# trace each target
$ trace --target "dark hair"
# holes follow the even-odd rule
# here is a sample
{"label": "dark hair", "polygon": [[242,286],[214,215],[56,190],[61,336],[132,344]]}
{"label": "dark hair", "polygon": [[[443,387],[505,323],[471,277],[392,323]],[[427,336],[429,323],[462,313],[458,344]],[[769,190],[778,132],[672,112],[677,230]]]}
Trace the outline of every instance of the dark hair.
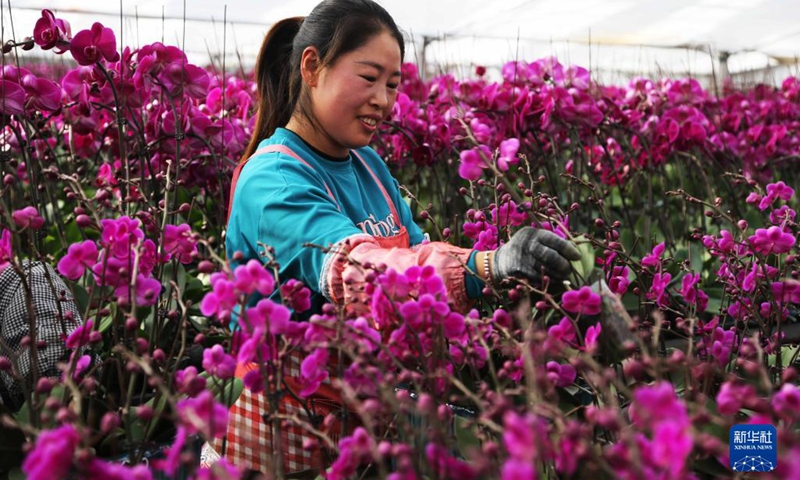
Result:
{"label": "dark hair", "polygon": [[361,47],[374,36],[386,31],[396,39],[399,44],[402,62],[405,52],[403,35],[387,11],[372,0],[324,0],[306,17],[296,17],[284,19],[273,25],[263,41],[258,58],[255,71],[259,103],[255,130],[242,158],[242,162],[253,154],[262,140],[272,135],[277,128],[287,124],[298,106],[301,114],[313,122],[308,96],[303,94],[300,66],[302,52],[311,45],[318,50],[320,59],[319,68],[330,67],[342,55]]}

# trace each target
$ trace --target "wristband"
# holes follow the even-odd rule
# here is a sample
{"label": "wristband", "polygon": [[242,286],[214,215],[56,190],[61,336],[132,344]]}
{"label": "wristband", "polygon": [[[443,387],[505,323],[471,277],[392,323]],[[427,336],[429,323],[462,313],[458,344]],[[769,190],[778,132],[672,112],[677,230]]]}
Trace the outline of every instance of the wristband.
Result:
{"label": "wristband", "polygon": [[490,266],[490,260],[491,252],[485,252],[483,259],[484,279],[486,286],[493,289],[492,276]]}

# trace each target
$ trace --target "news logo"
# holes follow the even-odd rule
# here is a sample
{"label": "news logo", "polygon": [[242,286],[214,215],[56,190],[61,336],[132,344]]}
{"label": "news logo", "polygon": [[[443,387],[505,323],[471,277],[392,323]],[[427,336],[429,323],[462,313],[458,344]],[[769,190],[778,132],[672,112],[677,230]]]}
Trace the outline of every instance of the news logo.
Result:
{"label": "news logo", "polygon": [[730,466],[734,472],[768,472],[774,470],[777,465],[777,433],[774,426],[765,424],[748,425],[736,425],[731,428],[729,433],[730,447]]}

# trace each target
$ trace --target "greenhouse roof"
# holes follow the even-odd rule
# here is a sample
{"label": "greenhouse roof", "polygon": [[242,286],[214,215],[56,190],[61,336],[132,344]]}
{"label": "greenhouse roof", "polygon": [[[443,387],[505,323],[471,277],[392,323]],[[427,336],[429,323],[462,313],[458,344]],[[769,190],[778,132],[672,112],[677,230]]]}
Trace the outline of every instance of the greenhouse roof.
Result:
{"label": "greenhouse roof", "polygon": [[[650,0],[384,0],[380,1],[409,35],[409,60],[420,60],[424,43],[427,66],[469,73],[474,65],[497,67],[510,59],[531,60],[554,54],[564,63],[581,65],[608,76],[710,75],[719,72],[719,58],[728,58],[727,69],[733,73],[776,67],[794,75],[800,47],[800,2],[777,0],[674,0],[669,2]],[[98,0],[58,0],[32,1],[12,5],[14,27],[29,35],[41,8],[48,7],[72,24],[73,33],[98,21],[121,32],[126,45],[141,45],[157,41],[183,46],[194,63],[206,63],[224,50],[229,61],[251,66],[264,34],[272,22],[290,16],[307,14],[319,0],[268,1],[232,0],[226,4],[217,0],[122,0],[118,3]],[[4,13],[5,38],[11,38],[7,7]]]}

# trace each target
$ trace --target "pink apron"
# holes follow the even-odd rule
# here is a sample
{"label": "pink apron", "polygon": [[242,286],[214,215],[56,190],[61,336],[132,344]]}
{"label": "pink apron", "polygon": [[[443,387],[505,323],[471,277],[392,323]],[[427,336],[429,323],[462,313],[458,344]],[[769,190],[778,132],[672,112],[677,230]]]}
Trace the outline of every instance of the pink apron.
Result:
{"label": "pink apron", "polygon": [[[235,465],[269,473],[273,472],[275,467],[272,458],[272,438],[270,425],[263,421],[262,415],[269,410],[268,398],[261,393],[255,394],[245,389],[230,410],[225,457]],[[320,471],[328,467],[333,459],[324,448],[303,449],[303,443],[308,440],[315,440],[314,436],[295,426],[291,426],[280,431],[286,473],[294,473],[312,470]],[[320,386],[317,392],[306,400],[306,406],[315,417],[323,418],[332,413],[338,418],[329,429],[328,434],[336,443],[341,429],[340,419],[348,417],[343,407],[340,392],[327,381]],[[410,247],[408,230],[402,224],[394,203],[379,179],[360,155],[353,150],[352,152],[368,171],[380,189],[400,230],[398,234],[387,237],[374,237],[376,244],[385,249]],[[228,211],[228,219],[233,203],[233,198],[240,173],[247,161],[264,153],[279,152],[289,156],[313,169],[307,162],[285,145],[271,145],[258,150],[249,158],[237,166],[233,174]],[[295,393],[300,391],[300,365],[303,359],[299,352],[287,360],[285,370],[285,384]],[[281,414],[296,415],[306,422],[311,422],[303,405],[288,394],[284,394],[278,406]],[[259,368],[257,364],[238,365],[235,376],[242,379],[248,371]],[[358,424],[351,418],[345,427],[346,435]],[[326,191],[336,205],[341,209],[328,185],[323,181]],[[219,453],[222,449],[222,440],[217,440],[214,447]],[[337,370],[336,365],[330,365],[331,374]],[[323,425],[317,425],[317,429],[323,429]]]}

